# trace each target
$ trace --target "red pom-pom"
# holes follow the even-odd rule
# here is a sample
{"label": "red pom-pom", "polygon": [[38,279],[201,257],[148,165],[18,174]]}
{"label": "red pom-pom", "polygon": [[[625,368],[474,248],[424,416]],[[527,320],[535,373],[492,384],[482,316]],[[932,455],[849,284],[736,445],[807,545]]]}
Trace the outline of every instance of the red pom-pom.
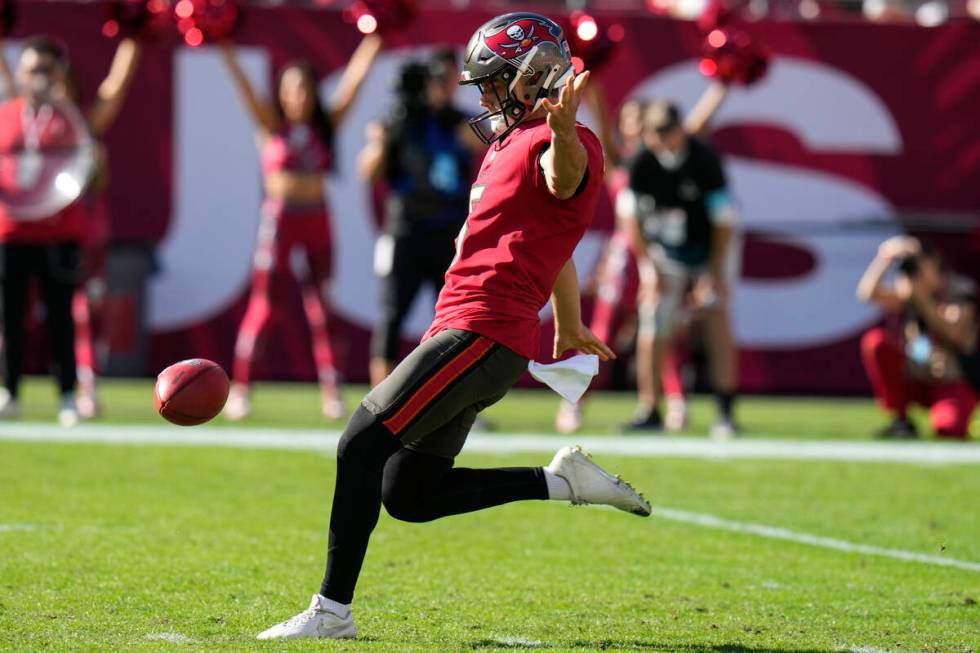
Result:
{"label": "red pom-pom", "polygon": [[187,45],[196,47],[206,42],[216,42],[230,37],[238,23],[240,16],[240,9],[236,0],[178,0],[174,6],[173,14],[177,22],[178,29]]}
{"label": "red pom-pom", "polygon": [[568,33],[569,46],[575,58],[580,59],[586,69],[595,71],[603,66],[609,60],[617,45],[625,37],[625,28],[618,23],[607,27],[600,25],[596,19],[584,12],[576,11],[570,15],[571,28]]}
{"label": "red pom-pom", "polygon": [[729,27],[713,29],[707,33],[703,44],[704,56],[698,67],[703,74],[727,84],[735,83],[749,86],[761,79],[767,72],[770,55],[768,51],[754,40],[748,33]]}
{"label": "red pom-pom", "polygon": [[700,32],[705,35],[715,29],[730,27],[739,23],[745,16],[753,14],[750,6],[750,0],[711,0],[697,19],[696,24]]}
{"label": "red pom-pom", "polygon": [[704,38],[703,49],[703,57],[698,67],[705,76],[717,79],[724,83],[750,85],[756,82],[766,74],[770,57],[769,51],[758,43],[746,32],[737,26],[739,10],[746,4],[746,0],[712,0],[697,21],[697,26]]}
{"label": "red pom-pom", "polygon": [[417,13],[416,0],[355,0],[344,12],[344,20],[354,24],[364,34],[369,34],[376,31],[382,33],[405,28],[415,17]]}
{"label": "red pom-pom", "polygon": [[104,22],[102,28],[102,34],[109,38],[121,37],[150,38],[158,36],[167,30],[172,23],[171,14],[171,0],[114,0],[104,6]]}
{"label": "red pom-pom", "polygon": [[733,22],[734,16],[734,8],[727,3],[721,0],[712,0],[705,8],[696,21],[697,26],[700,32],[705,35],[716,29],[729,26]]}

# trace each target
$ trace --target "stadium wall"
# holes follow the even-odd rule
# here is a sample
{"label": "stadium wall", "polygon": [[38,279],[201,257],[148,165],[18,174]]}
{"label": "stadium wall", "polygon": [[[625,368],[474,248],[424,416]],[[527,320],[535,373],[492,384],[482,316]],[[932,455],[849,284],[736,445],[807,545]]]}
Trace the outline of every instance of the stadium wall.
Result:
{"label": "stadium wall", "polygon": [[[853,299],[856,281],[881,240],[904,229],[924,233],[938,242],[955,268],[977,276],[980,245],[977,216],[980,205],[980,49],[976,48],[980,25],[951,25],[928,29],[906,25],[758,22],[747,28],[774,53],[769,76],[751,89],[736,89],[715,119],[713,139],[723,153],[740,209],[745,238],[742,272],[734,291],[735,328],[741,351],[742,387],[747,392],[855,393],[867,390],[858,355],[857,336],[882,316]],[[173,35],[148,44],[124,112],[107,137],[111,163],[111,208],[114,243],[155,249],[159,269],[148,286],[146,324],[151,336],[147,372],[155,372],[179,357],[205,356],[229,365],[238,323],[243,313],[261,198],[258,158],[252,129],[215,49],[183,47]],[[353,174],[367,121],[381,117],[391,102],[389,82],[400,61],[438,43],[463,45],[471,30],[490,16],[477,11],[423,13],[412,25],[393,36],[338,137],[339,164],[328,185],[336,243],[335,297],[342,368],[350,380],[365,380],[368,332],[379,311],[371,253],[379,224],[375,194]],[[599,20],[624,23],[626,36],[599,75],[614,108],[629,97],[669,96],[689,108],[706,84],[697,69],[700,38],[692,24],[664,19],[602,15]],[[278,8],[249,9],[236,37],[245,67],[263,89],[271,88],[274,71],[294,57],[310,58],[323,76],[322,93],[327,94],[360,35],[335,12]],[[88,98],[105,73],[115,44],[99,35],[103,14],[100,5],[25,3],[6,55],[15,56],[18,39],[37,33],[54,34],[66,42]],[[273,336],[260,378],[314,379],[298,290]],[[589,273],[612,222],[609,199],[605,197],[592,230],[575,255],[581,272]],[[432,313],[419,306],[408,320],[414,337],[421,333]],[[475,97],[462,90],[460,104],[475,109]],[[545,328],[542,357],[551,334]]]}

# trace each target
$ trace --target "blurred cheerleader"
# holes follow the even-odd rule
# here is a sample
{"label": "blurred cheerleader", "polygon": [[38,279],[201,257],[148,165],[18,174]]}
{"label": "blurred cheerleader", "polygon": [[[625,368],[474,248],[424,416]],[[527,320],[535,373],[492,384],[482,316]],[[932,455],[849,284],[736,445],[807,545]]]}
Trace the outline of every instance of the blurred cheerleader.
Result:
{"label": "blurred cheerleader", "polygon": [[[108,160],[106,147],[99,141],[118,116],[133,80],[140,56],[141,45],[133,38],[125,38],[119,43],[108,74],[98,89],[96,99],[87,114],[89,130],[97,142],[96,167],[79,204],[84,226],[80,239],[84,273],[82,283],[75,293],[72,303],[72,313],[75,324],[75,346],[78,382],[77,405],[80,416],[85,419],[96,416],[101,410],[97,392],[98,361],[107,346],[101,327],[106,289],[106,267],[108,260],[111,229],[108,208]],[[74,69],[69,65],[61,92],[66,100],[77,106],[80,104],[80,84]]]}
{"label": "blurred cheerleader", "polygon": [[334,420],[344,415],[329,332],[332,237],[323,180],[334,164],[333,138],[353,102],[383,43],[378,35],[365,36],[351,57],[328,106],[324,107],[318,98],[318,77],[309,62],[297,61],[286,65],[280,72],[274,101],[261,101],[237,61],[231,44],[222,44],[225,61],[245,103],[258,128],[265,195],[252,274],[252,288],[235,347],[232,390],[224,412],[232,420],[242,419],[251,412],[250,389],[255,361],[280,300],[291,280],[290,255],[294,247],[302,250],[310,273],[301,280],[303,303],[312,335],[314,356],[321,392],[323,415]]}

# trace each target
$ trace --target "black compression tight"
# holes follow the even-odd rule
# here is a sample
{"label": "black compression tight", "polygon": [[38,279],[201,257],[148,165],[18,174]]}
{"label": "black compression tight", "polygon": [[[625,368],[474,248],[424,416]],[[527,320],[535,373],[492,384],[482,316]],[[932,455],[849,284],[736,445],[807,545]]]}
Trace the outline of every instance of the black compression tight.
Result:
{"label": "black compression tight", "polygon": [[382,503],[392,517],[409,522],[425,522],[447,516],[465,513],[520,500],[547,499],[547,488],[541,468],[470,469],[453,467],[452,459],[429,455],[406,448],[366,409],[360,406],[351,418],[338,446],[336,484],[330,521],[327,567],[320,594],[341,603],[350,603],[372,531],[378,520]]}

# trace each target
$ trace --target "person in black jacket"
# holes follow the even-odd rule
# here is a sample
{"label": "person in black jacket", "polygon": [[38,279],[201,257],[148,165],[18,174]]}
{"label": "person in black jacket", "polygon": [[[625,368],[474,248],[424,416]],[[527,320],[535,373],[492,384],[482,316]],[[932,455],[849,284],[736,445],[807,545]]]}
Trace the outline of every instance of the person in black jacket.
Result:
{"label": "person in black jacket", "polygon": [[410,62],[401,69],[397,81],[398,102],[385,121],[372,123],[368,129],[368,143],[359,158],[359,170],[365,178],[385,181],[389,191],[385,205],[384,230],[376,245],[375,270],[381,280],[381,315],[372,337],[370,371],[372,385],[376,385],[388,375],[398,361],[402,324],[422,286],[429,283],[437,296],[455,252],[455,239],[467,216],[473,152],[484,149],[467,125],[468,116],[452,105],[453,96],[457,87],[458,69],[455,52],[449,48],[438,50],[425,62]]}

